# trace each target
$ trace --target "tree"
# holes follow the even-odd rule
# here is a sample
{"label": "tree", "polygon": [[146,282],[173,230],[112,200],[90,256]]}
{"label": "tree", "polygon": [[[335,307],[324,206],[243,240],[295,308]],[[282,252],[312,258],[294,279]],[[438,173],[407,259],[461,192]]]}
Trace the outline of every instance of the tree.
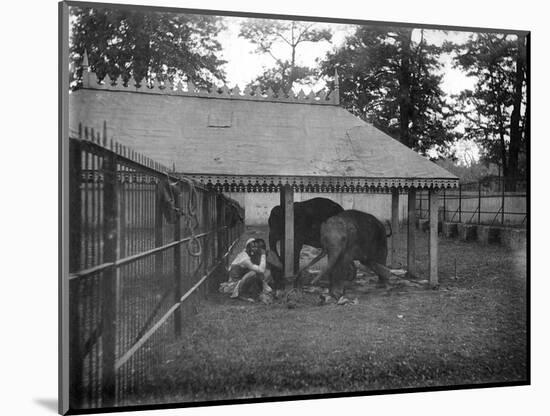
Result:
{"label": "tree", "polygon": [[329,77],[337,67],[340,75],[340,95],[342,105],[358,116],[371,123],[408,146],[425,154],[430,149],[436,149],[440,155],[448,153],[456,134],[453,130],[456,124],[445,100],[445,95],[440,87],[442,76],[438,72],[442,66],[439,60],[441,48],[426,42],[423,30],[373,26],[358,26],[354,35],[347,38],[343,46],[333,53],[328,54],[322,65],[322,72]]}
{"label": "tree", "polygon": [[525,83],[526,71],[525,36],[490,33],[473,34],[463,45],[451,45],[456,52],[455,65],[466,71],[468,76],[475,77],[477,81],[474,90],[466,90],[458,96],[461,104],[458,112],[466,119],[465,137],[474,140],[479,143],[483,151],[482,155],[484,159],[501,165],[504,177],[516,178],[524,172],[525,167],[520,165],[525,160],[519,156],[526,146],[526,95],[526,87]]}
{"label": "tree", "polygon": [[[304,22],[257,19],[247,19],[241,26],[239,36],[248,40],[256,46],[256,52],[271,56],[275,62],[274,67],[267,70],[250,84],[258,86],[263,90],[271,89],[275,91],[289,91],[292,87],[294,82],[305,79],[315,73],[313,69],[297,65],[296,60],[298,46],[306,42],[313,42],[330,41],[332,37],[330,30],[326,29],[315,29],[314,23]],[[281,42],[289,48],[289,57],[279,57],[274,51],[274,45]]]}
{"label": "tree", "polygon": [[197,86],[210,87],[214,81],[225,77],[221,67],[225,62],[217,57],[217,53],[221,50],[221,46],[215,38],[222,28],[221,20],[217,17],[186,14],[153,12],[131,9],[75,7],[71,6],[71,14],[73,19],[70,57],[78,69],[77,76],[81,76],[83,53],[87,51],[90,66],[101,80],[107,74],[114,80],[120,75],[125,83],[133,76],[137,83],[154,79],[175,81],[182,78],[192,80]]}

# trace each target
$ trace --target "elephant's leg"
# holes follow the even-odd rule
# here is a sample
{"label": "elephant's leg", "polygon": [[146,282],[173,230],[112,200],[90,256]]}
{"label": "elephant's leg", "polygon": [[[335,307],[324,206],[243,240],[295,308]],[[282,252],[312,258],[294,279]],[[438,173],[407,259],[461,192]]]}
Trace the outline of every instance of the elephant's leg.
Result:
{"label": "elephant's leg", "polygon": [[383,287],[388,287],[390,277],[392,274],[389,268],[379,263],[371,261],[364,263],[364,264],[371,268],[378,277],[378,286]]}
{"label": "elephant's leg", "polygon": [[332,270],[329,279],[329,292],[335,299],[339,299],[340,297],[344,295],[345,289],[345,283],[350,273],[351,269],[355,270],[352,257],[343,253],[339,258]]}
{"label": "elephant's leg", "polygon": [[357,268],[354,263],[353,261],[350,261],[347,267],[343,270],[345,278],[345,280],[349,281],[353,281],[355,279],[357,272]]}
{"label": "elephant's leg", "polygon": [[301,241],[296,241],[295,239],[294,252],[294,262],[293,266],[294,282],[294,286],[296,289],[299,285],[300,280],[298,275],[297,274],[300,269],[300,258],[301,250],[303,245]]}

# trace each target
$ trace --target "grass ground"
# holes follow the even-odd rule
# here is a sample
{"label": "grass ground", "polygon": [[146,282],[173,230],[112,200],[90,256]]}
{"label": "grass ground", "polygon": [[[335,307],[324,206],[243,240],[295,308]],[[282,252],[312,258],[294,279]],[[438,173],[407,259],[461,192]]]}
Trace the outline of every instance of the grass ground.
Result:
{"label": "grass ground", "polygon": [[[318,293],[305,293],[295,308],[289,309],[284,301],[268,305],[230,299],[220,294],[213,294],[203,302],[198,314],[188,323],[181,339],[169,346],[167,360],[151,377],[151,386],[138,400],[143,403],[164,403],[372,390],[501,382],[518,382],[527,380],[527,347],[526,260],[525,251],[513,252],[499,246],[487,246],[440,238],[440,287],[436,290],[394,283],[389,291],[376,288],[374,275],[363,271],[348,290],[348,296],[358,301],[353,305],[318,304]],[[427,276],[428,264],[427,234],[419,233],[417,240],[417,269],[420,276]],[[241,246],[248,237],[265,236],[266,228],[248,228],[241,239]],[[397,261],[405,264],[406,246],[399,247]],[[313,250],[306,250],[303,258],[312,255]],[[404,233],[399,241],[407,241]]]}

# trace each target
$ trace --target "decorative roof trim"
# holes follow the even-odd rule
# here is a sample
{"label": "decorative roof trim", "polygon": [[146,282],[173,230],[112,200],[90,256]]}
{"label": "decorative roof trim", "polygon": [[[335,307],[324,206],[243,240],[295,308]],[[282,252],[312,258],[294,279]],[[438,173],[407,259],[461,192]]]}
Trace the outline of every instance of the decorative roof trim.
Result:
{"label": "decorative roof trim", "polygon": [[389,193],[393,187],[402,190],[410,188],[426,189],[433,188],[437,189],[452,188],[458,188],[459,180],[446,178],[368,178],[346,177],[271,176],[210,175],[191,174],[185,174],[210,189],[213,188],[220,192],[279,192],[282,185],[290,184],[295,192],[352,193]]}
{"label": "decorative roof trim", "polygon": [[87,53],[84,53],[81,89],[87,89],[129,92],[162,95],[210,98],[238,100],[308,104],[323,105],[340,105],[338,75],[335,70],[335,90],[322,89],[316,93],[312,91],[306,95],[302,89],[296,94],[292,90],[275,93],[270,87],[267,91],[261,91],[256,88],[246,88],[242,91],[237,84],[231,89],[226,85],[208,90],[195,86],[192,81],[183,82],[180,80],[174,83],[169,80],[165,81],[153,80],[139,83],[131,78],[125,83],[121,76],[114,80],[107,74],[101,81],[95,72],[89,70]]}

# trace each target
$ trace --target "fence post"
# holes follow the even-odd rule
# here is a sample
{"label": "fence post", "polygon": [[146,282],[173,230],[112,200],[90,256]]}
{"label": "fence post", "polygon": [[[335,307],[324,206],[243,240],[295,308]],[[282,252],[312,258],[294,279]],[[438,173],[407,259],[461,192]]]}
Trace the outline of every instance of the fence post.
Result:
{"label": "fence post", "polygon": [[[79,143],[69,139],[69,196],[70,200],[69,205],[69,272],[77,271],[81,266],[81,241],[82,237],[81,224],[82,226],[81,196],[80,183],[81,179],[82,157]],[[80,298],[79,294],[81,281],[78,279],[69,280],[69,387],[69,407],[72,409],[80,408],[82,404],[82,388],[83,360],[81,348],[80,325],[80,317],[79,308]]]}
{"label": "fence post", "polygon": [[462,218],[461,205],[462,199],[461,184],[459,183],[459,216],[459,223],[462,223]]}
{"label": "fence post", "polygon": [[481,181],[478,181],[478,225],[480,224],[481,216]]}
{"label": "fence post", "polygon": [[501,225],[505,224],[504,223],[504,219],[505,215],[504,216],[505,196],[505,179],[506,178],[502,177],[501,184],[501,194],[502,198],[501,203]]}
{"label": "fence post", "polygon": [[[183,245],[177,244],[174,248],[174,303],[179,302],[181,297],[181,280],[182,272],[181,253]],[[175,217],[176,219],[174,225],[174,236],[173,234],[174,241],[179,241],[181,238],[181,217],[178,210],[182,208],[182,194],[176,194],[175,199],[175,207],[177,210]],[[182,313],[183,309],[180,307],[174,312],[174,330],[176,339],[180,337],[182,326]],[[188,198],[192,198],[190,194]],[[168,186],[172,186],[169,183]]]}
{"label": "fence post", "polygon": [[[112,267],[104,270],[101,281],[102,322],[102,407],[111,407],[115,405],[116,380],[115,368],[116,326],[116,269]],[[117,159],[115,153],[105,152],[103,163],[104,178],[103,201],[103,216],[104,220],[103,239],[103,258],[106,263],[117,261],[118,255],[118,194],[117,171]]]}

